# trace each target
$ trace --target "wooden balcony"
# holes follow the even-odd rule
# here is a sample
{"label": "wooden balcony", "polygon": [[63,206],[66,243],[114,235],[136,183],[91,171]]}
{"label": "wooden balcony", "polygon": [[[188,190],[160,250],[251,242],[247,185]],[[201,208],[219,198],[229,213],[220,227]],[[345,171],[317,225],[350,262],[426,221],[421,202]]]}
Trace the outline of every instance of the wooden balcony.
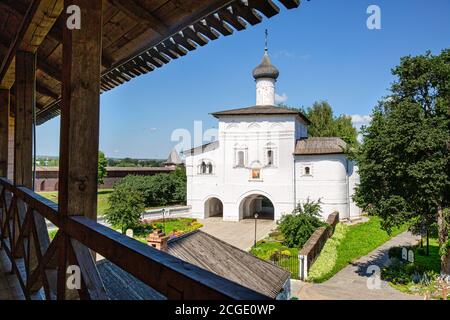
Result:
{"label": "wooden balcony", "polygon": [[[9,274],[0,276],[0,297],[35,299],[107,299],[111,297],[108,286],[112,281],[104,277],[120,271],[125,278],[141,281],[143,290],[153,290],[158,296],[169,299],[266,299],[267,297],[131,239],[97,223],[96,203],[99,137],[99,95],[139,76],[153,71],[211,41],[261,22],[263,16],[269,18],[279,13],[280,7],[272,0],[164,0],[0,0],[0,22],[0,38],[0,253],[1,271],[7,270]],[[58,115],[61,115],[59,190],[58,206],[33,192],[33,128]],[[79,8],[82,22],[79,28],[69,28],[66,23],[76,11],[71,11],[74,7]],[[71,266],[79,267],[81,286],[70,287],[66,284],[73,279]],[[100,271],[94,258],[95,254],[103,256],[111,264]],[[58,231],[54,239],[50,239],[46,227],[46,220],[57,226]],[[277,0],[287,9],[299,7],[300,0]]]}
{"label": "wooden balcony", "polygon": [[[12,272],[17,278],[21,291],[12,292],[12,297],[23,297],[27,299],[63,299],[69,296],[75,299],[108,299],[108,293],[98,272],[91,251],[98,254],[160,293],[167,299],[269,299],[265,296],[155,249],[90,220],[84,216],[64,217],[58,214],[58,205],[25,188],[13,186],[8,180],[0,177],[0,205],[1,247],[8,260]],[[81,273],[81,288],[72,292],[64,290],[68,281],[66,271],[69,265],[79,266]],[[49,238],[44,218],[58,227],[58,232],[52,241]]]}

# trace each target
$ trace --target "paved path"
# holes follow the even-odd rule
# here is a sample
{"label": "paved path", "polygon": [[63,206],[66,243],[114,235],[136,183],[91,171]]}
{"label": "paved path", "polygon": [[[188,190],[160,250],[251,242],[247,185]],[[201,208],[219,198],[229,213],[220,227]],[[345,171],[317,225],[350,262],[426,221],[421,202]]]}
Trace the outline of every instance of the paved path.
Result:
{"label": "paved path", "polygon": [[[254,245],[255,233],[255,224],[254,219],[245,219],[238,222],[231,222],[223,221],[221,217],[214,217],[198,221],[204,225],[201,230],[214,236],[240,249],[248,251]],[[276,227],[276,223],[272,220],[261,220],[263,219],[257,221],[257,240],[265,238],[270,232],[270,231]]]}
{"label": "paved path", "polygon": [[417,243],[419,239],[408,232],[404,232],[390,240],[370,253],[344,268],[329,280],[321,284],[315,284],[298,281],[293,281],[292,286],[292,294],[302,300],[401,300],[410,300],[412,299],[423,300],[423,297],[405,294],[393,288],[385,281],[381,281],[381,285],[380,289],[369,289],[367,285],[368,278],[367,267],[371,265],[383,266],[387,264],[389,260],[387,252],[389,248],[397,246],[404,246],[413,245]]}

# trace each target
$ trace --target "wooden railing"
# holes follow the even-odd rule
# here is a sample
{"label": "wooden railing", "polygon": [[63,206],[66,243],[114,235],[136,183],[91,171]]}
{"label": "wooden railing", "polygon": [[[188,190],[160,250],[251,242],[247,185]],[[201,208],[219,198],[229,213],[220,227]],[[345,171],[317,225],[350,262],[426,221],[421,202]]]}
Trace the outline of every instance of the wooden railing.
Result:
{"label": "wooden railing", "polygon": [[[68,217],[58,214],[58,205],[26,188],[14,186],[8,179],[0,178],[0,242],[11,262],[12,270],[16,275],[26,299],[31,299],[34,292],[43,291],[45,299],[108,299],[91,252],[97,253],[137,278],[169,299],[238,299],[263,300],[269,298],[254,291],[153,248],[88,219],[83,216]],[[67,287],[67,266],[78,266],[81,272],[81,287],[75,289]],[[50,241],[47,229],[45,219],[59,227],[56,236]]]}

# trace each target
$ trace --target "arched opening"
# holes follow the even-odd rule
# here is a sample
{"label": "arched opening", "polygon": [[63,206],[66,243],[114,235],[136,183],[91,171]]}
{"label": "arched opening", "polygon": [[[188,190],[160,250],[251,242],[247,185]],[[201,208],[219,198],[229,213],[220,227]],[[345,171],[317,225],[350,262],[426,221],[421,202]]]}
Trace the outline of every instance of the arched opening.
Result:
{"label": "arched opening", "polygon": [[54,189],[54,191],[59,191],[59,182],[60,181],[56,182]]}
{"label": "arched opening", "polygon": [[205,218],[216,217],[223,217],[223,204],[221,200],[217,198],[213,197],[208,199],[205,203],[204,207],[205,213]]}
{"label": "arched opening", "polygon": [[270,220],[274,220],[275,211],[273,203],[267,197],[257,194],[253,194],[255,195],[250,195],[246,197],[241,201],[239,209],[240,211],[240,219],[254,219],[255,213],[259,214],[258,215],[258,219]]}
{"label": "arched opening", "polygon": [[46,182],[47,181],[43,180],[40,185],[40,189],[41,193],[42,191],[46,191]]}

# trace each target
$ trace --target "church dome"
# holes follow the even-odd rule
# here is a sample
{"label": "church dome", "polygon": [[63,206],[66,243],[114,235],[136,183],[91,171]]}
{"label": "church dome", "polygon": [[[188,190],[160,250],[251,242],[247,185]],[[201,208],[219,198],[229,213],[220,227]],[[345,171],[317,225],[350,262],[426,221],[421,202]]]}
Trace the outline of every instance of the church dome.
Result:
{"label": "church dome", "polygon": [[272,65],[269,57],[267,51],[266,51],[263,57],[262,61],[253,71],[253,76],[255,79],[266,78],[277,79],[279,76],[279,70],[273,65]]}

